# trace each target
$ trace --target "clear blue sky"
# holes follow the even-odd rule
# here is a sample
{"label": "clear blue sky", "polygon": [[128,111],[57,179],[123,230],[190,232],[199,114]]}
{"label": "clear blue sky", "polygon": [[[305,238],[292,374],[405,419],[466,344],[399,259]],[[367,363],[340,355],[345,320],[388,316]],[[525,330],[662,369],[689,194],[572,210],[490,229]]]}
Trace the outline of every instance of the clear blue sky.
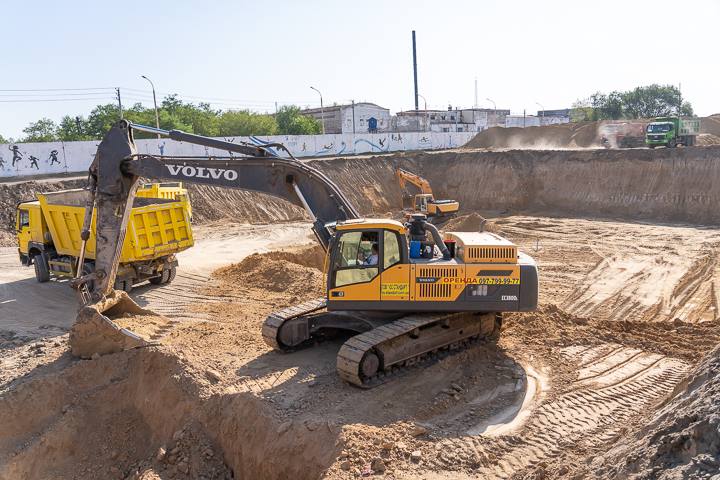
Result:
{"label": "clear blue sky", "polygon": [[[418,31],[419,88],[431,107],[470,106],[474,103],[474,78],[478,78],[479,104],[489,107],[488,97],[514,113],[535,112],[539,102],[549,109],[568,107],[576,100],[597,91],[623,90],[650,83],[681,83],[684,96],[701,116],[720,112],[720,64],[717,53],[720,1],[534,1],[315,1],[134,1],[4,1],[0,5],[3,70],[0,79],[0,90],[105,87],[122,87],[125,104],[140,100],[151,106],[148,83],[139,76],[150,76],[161,94],[175,92],[189,100],[216,99],[216,108],[250,108],[262,111],[274,111],[274,102],[319,105],[318,95],[308,87],[312,85],[321,90],[326,104],[371,100],[394,111],[413,107],[411,29]],[[0,91],[0,135],[17,138],[28,123],[44,116],[57,121],[64,114],[87,114],[95,104],[113,100],[111,90],[78,93],[71,101],[46,101],[59,98],[57,92],[32,92],[33,97],[10,97],[21,92]],[[39,102],[6,102],[26,98]]]}

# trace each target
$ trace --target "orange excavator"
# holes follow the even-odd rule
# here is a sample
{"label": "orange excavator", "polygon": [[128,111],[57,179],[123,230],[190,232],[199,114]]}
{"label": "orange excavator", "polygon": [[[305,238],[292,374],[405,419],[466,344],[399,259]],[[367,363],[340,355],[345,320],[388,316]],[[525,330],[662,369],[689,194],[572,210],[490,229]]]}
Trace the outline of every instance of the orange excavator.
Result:
{"label": "orange excavator", "polygon": [[[396,176],[400,185],[403,190],[403,207],[412,209],[416,213],[421,213],[431,217],[451,216],[457,213],[459,209],[459,202],[455,200],[439,200],[434,198],[433,192],[429,182],[424,178],[418,175],[403,169],[397,167],[396,172]],[[409,192],[408,185],[414,186],[415,192]]]}

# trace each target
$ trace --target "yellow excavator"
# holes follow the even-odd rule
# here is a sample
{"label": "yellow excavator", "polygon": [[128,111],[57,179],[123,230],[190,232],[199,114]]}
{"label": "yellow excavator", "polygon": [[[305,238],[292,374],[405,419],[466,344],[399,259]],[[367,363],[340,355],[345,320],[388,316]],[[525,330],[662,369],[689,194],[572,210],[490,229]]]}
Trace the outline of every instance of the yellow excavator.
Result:
{"label": "yellow excavator", "polygon": [[[103,138],[90,171],[90,184],[83,238],[88,238],[93,204],[96,208],[96,256],[92,273],[79,276],[71,282],[84,302],[70,336],[72,352],[81,356],[109,353],[145,344],[142,338],[117,326],[112,320],[129,313],[149,313],[136,305],[125,292],[113,290],[119,256],[139,178],[188,182],[257,191],[280,197],[305,208],[313,221],[312,229],[326,252],[327,296],[269,314],[262,327],[263,340],[274,349],[287,352],[306,347],[318,339],[349,330],[352,335],[339,349],[336,368],[342,379],[361,387],[373,387],[410,365],[431,361],[447,352],[499,333],[503,312],[529,311],[537,308],[538,278],[536,262],[508,240],[488,232],[446,232],[444,237],[422,214],[414,215],[405,224],[394,220],[364,218],[330,179],[321,172],[295,159],[282,144],[254,145],[227,142],[177,131],[168,131],[121,121]],[[232,156],[188,157],[158,157],[137,152],[133,139],[133,130],[163,135],[175,140],[202,145]],[[283,149],[289,158],[278,156]]]}
{"label": "yellow excavator", "polygon": [[[457,213],[459,209],[459,203],[455,200],[441,200],[435,199],[429,181],[422,177],[416,174],[400,168],[396,168],[396,174],[400,187],[403,191],[403,208],[409,208],[413,210],[417,213],[421,213],[431,217],[449,216]],[[409,191],[408,185],[412,186],[417,190],[414,193]]]}

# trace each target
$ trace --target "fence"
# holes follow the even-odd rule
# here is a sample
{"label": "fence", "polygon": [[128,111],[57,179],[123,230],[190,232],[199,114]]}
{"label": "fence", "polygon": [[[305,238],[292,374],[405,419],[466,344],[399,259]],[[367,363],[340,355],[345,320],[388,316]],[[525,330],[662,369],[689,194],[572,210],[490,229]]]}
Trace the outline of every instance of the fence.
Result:
{"label": "fence", "polygon": [[[406,133],[305,135],[293,136],[259,136],[222,138],[227,141],[238,142],[242,141],[258,145],[275,142],[282,143],[297,157],[329,156],[366,154],[402,151],[443,149],[460,147],[469,141],[475,134],[470,132],[445,133],[433,132],[410,132]],[[78,142],[18,143],[0,145],[0,177],[26,176],[86,172],[93,159],[100,141],[84,141]],[[228,152],[182,142],[176,142],[169,139],[135,140],[139,153],[174,156],[178,155],[197,156],[207,155],[226,156]]]}

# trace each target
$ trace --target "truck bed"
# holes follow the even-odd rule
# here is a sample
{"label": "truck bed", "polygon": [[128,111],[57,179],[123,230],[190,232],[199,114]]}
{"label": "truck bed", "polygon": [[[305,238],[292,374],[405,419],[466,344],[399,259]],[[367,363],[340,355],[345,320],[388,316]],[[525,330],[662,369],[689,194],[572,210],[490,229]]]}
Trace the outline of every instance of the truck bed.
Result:
{"label": "truck bed", "polygon": [[[135,198],[129,221],[120,259],[120,263],[126,263],[153,259],[182,251],[192,246],[194,242],[190,223],[189,204],[186,198],[175,200],[171,199]],[[78,256],[81,242],[80,236],[84,215],[84,206],[89,192],[80,189],[42,194],[37,196],[56,251],[61,255]],[[95,259],[95,222],[96,212],[93,212],[90,238],[87,243],[86,258]]]}

